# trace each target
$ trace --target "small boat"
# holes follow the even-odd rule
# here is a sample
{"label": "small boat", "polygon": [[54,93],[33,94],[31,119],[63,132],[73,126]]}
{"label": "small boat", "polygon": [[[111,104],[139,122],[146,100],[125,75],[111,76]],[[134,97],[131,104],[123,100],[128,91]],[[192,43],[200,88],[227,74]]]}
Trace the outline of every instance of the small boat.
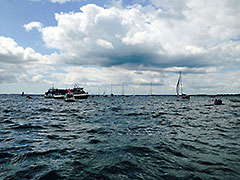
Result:
{"label": "small boat", "polygon": [[[177,96],[183,99],[190,99],[190,96],[186,94],[183,93],[183,86],[182,81],[181,70],[179,76],[176,86],[176,90]],[[180,95],[180,91],[181,89],[181,93]]]}
{"label": "small boat", "polygon": [[25,97],[28,99],[32,99],[32,97],[28,95]]}
{"label": "small boat", "polygon": [[190,99],[190,96],[185,94],[182,94],[181,97],[183,99]]}
{"label": "small boat", "polygon": [[74,96],[73,93],[69,92],[65,95],[65,101],[68,102],[75,102],[76,101]]}
{"label": "small boat", "polygon": [[221,99],[215,99],[214,101],[214,105],[222,105],[223,104]]}

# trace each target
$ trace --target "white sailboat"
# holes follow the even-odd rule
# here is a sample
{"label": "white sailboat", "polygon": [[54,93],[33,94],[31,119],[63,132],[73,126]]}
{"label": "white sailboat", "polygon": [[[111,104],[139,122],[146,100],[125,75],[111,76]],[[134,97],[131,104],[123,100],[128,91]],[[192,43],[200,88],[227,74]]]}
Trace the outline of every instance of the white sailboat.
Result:
{"label": "white sailboat", "polygon": [[177,96],[182,98],[183,99],[189,99],[190,97],[190,96],[183,93],[183,85],[182,81],[181,70],[179,76],[176,86],[176,90]]}

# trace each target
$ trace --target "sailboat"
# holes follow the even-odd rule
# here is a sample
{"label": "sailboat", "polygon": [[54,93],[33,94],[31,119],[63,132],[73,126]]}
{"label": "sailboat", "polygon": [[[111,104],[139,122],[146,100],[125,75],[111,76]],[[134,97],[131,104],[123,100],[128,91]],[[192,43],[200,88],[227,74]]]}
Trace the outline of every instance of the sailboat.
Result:
{"label": "sailboat", "polygon": [[[177,96],[182,98],[183,99],[190,99],[190,96],[183,93],[183,86],[182,81],[181,70],[179,76],[176,86],[176,90]],[[181,90],[181,95],[180,93]]]}

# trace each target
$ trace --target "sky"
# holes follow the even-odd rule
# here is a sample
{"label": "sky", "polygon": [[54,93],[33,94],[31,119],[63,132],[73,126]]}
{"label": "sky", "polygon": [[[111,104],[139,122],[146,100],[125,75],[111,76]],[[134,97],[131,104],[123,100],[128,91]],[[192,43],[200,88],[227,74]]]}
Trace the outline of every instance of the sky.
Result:
{"label": "sky", "polygon": [[91,94],[103,93],[110,94],[111,88],[114,94],[121,94],[124,86],[124,94],[151,94],[176,94],[176,85],[180,70],[182,73],[184,93],[193,94],[240,93],[240,0],[131,0],[4,0],[0,0],[0,94],[11,93],[19,94],[23,91],[27,93],[43,94],[49,87],[64,88],[70,88],[77,84],[82,87]]}

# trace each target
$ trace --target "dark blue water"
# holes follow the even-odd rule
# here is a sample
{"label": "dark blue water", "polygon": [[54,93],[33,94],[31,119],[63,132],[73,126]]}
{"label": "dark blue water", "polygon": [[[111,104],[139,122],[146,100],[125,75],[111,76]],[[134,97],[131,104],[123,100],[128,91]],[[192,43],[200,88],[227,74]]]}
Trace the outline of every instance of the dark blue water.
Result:
{"label": "dark blue water", "polygon": [[91,97],[86,100],[79,100],[73,103],[67,103],[62,100],[46,99],[42,97],[34,97],[30,99],[19,96],[0,96],[0,179],[223,179],[240,179],[240,103],[234,103],[229,101],[228,97],[222,98],[224,105],[214,106],[212,97],[191,97],[190,101],[181,101],[174,97],[106,97]]}

